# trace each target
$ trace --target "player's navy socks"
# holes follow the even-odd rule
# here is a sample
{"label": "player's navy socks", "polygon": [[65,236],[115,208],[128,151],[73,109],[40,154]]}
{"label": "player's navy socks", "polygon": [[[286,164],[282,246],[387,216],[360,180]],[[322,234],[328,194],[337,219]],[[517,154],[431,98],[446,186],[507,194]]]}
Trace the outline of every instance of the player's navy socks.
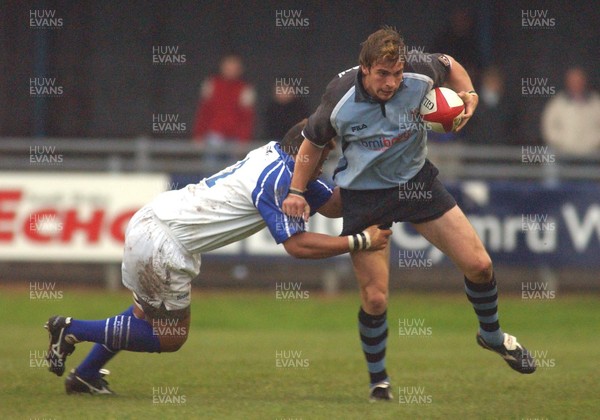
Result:
{"label": "player's navy socks", "polygon": [[371,385],[372,384],[388,379],[388,376],[385,367],[385,358],[388,329],[386,316],[386,312],[380,315],[371,315],[365,312],[361,306],[358,317],[359,319],[359,330],[362,347],[367,362]]}
{"label": "player's navy socks", "polygon": [[498,346],[503,344],[504,336],[499,324],[498,315],[497,288],[494,275],[489,283],[474,283],[464,277],[466,295],[472,304],[480,324],[479,332],[484,341],[493,346]]}
{"label": "player's navy socks", "polygon": [[72,319],[66,333],[74,335],[78,341],[90,341],[105,345],[107,349],[113,351],[124,350],[142,352],[160,352],[160,344],[158,336],[154,334],[152,326],[147,322],[133,316],[129,316],[121,314],[104,320],[94,321],[85,321]]}
{"label": "player's navy socks", "polygon": [[[85,379],[92,379],[99,376],[99,370],[111,359],[119,352],[109,350],[102,344],[96,343],[83,361],[76,369],[78,374]],[[121,315],[125,316],[133,316],[133,304],[126,310]]]}

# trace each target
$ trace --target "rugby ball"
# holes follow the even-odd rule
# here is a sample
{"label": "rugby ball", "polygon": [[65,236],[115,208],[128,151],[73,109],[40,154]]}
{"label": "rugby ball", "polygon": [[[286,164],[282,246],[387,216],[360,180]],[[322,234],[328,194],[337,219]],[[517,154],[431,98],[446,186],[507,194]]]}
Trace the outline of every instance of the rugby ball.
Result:
{"label": "rugby ball", "polygon": [[442,87],[438,87],[429,91],[424,98],[420,107],[420,113],[423,120],[432,131],[440,133],[445,133],[453,131],[461,123],[464,112],[464,103],[457,93],[450,89]]}

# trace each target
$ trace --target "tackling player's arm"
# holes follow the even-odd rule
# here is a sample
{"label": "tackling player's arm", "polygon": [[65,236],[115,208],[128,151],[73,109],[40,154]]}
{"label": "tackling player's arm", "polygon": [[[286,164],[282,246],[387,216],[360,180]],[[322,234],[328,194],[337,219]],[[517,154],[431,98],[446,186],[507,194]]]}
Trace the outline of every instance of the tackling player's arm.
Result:
{"label": "tackling player's arm", "polygon": [[282,208],[285,214],[295,217],[301,217],[306,221],[310,215],[310,207],[302,195],[320,162],[324,149],[337,134],[331,123],[330,118],[332,111],[339,99],[335,99],[340,95],[335,91],[339,77],[331,81],[327,87],[320,104],[317,109],[308,119],[307,123],[302,132],[304,139],[296,156],[294,172],[290,186],[290,193],[283,202]]}
{"label": "tackling player's arm", "polygon": [[445,86],[455,91],[461,98],[465,104],[465,113],[460,124],[457,127],[455,131],[461,130],[472,116],[479,102],[479,96],[474,92],[473,84],[465,68],[451,56],[445,55],[450,60],[450,69],[447,75]]}
{"label": "tackling player's arm", "polygon": [[[260,192],[256,194],[255,205],[277,243],[283,243],[286,252],[292,256],[298,258],[317,259],[326,258],[350,252],[364,250],[372,251],[384,249],[392,232],[388,229],[379,229],[377,225],[371,226],[358,234],[339,237],[306,231],[306,223],[303,218],[286,215],[278,203],[278,174],[273,173],[271,177],[277,180],[271,183],[265,182]],[[306,192],[307,206],[309,202],[315,207],[332,216],[339,216],[341,212],[341,199],[338,188],[332,190],[324,183],[319,180],[314,180],[308,183],[308,188]]]}
{"label": "tackling player's arm", "polygon": [[[338,237],[304,231],[305,225],[303,219],[296,218],[297,221],[302,220],[301,225],[293,223],[293,228],[298,230],[282,242],[289,255],[297,258],[320,259],[355,251],[362,250],[372,251],[384,249],[391,234],[391,230],[381,230],[376,226],[372,226],[366,229],[361,234]],[[339,186],[332,190],[324,183],[319,180],[309,182],[306,197],[308,201],[318,212],[327,217],[333,218],[342,217],[342,202]]]}
{"label": "tackling player's arm", "polygon": [[302,195],[296,192],[304,192],[308,183],[320,160],[323,149],[316,146],[309,140],[305,139],[301,145],[296,158],[293,176],[290,188],[290,192],[284,201],[282,207],[283,211],[288,215],[294,217],[302,217],[306,222],[310,214],[310,207]]}
{"label": "tackling player's arm", "polygon": [[390,236],[392,232],[388,229],[380,229],[375,224],[366,229],[361,234],[338,237],[335,237],[323,234],[303,231],[295,234],[283,242],[286,252],[295,258],[316,259],[326,258],[350,252],[362,250],[373,251],[384,249],[387,245]]}

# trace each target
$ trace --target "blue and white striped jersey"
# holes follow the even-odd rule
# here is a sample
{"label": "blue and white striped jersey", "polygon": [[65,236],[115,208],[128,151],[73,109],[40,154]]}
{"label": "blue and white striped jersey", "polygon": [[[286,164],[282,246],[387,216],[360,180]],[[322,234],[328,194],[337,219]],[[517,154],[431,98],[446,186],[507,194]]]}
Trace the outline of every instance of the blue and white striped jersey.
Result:
{"label": "blue and white striped jersey", "polygon": [[426,93],[434,87],[443,84],[450,67],[450,60],[445,55],[410,52],[405,63],[403,81],[399,89],[390,100],[384,103],[372,99],[362,85],[362,74],[358,66],[340,73],[329,84],[318,108],[309,118],[302,135],[320,148],[335,136],[340,140],[343,154],[334,175],[335,183],[345,189],[361,190],[391,188],[410,180],[424,165],[427,152],[427,132],[420,120],[419,107]]}
{"label": "blue and white striped jersey", "polygon": [[[201,253],[216,249],[250,236],[267,226],[277,243],[282,243],[295,234],[307,230],[303,220],[285,215],[280,207],[288,193],[295,163],[290,156],[283,152],[277,142],[272,142],[252,151],[242,160],[203,180],[196,184],[191,184],[179,190],[169,191],[160,194],[150,205],[156,215],[169,229],[174,237],[191,253]],[[317,210],[332,196],[332,189],[320,179],[309,183],[305,196],[312,209]]]}

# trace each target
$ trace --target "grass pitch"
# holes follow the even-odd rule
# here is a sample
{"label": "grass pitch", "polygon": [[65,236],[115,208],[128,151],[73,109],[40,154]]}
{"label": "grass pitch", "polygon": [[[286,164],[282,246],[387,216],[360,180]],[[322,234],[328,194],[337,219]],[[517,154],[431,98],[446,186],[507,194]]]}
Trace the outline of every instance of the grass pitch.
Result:
{"label": "grass pitch", "polygon": [[[100,319],[119,313],[131,303],[129,292],[110,293],[99,290],[63,289],[60,298],[30,299],[29,289],[0,287],[0,419],[44,418],[49,419],[358,419],[460,419],[597,418],[600,408],[600,368],[598,363],[600,307],[597,296],[558,296],[551,300],[524,300],[519,296],[501,296],[500,311],[502,328],[514,335],[537,356],[541,364],[534,375],[520,375],[509,368],[497,355],[479,348],[475,342],[476,318],[464,295],[392,295],[388,313],[389,330],[387,364],[393,383],[394,402],[371,404],[367,401],[368,379],[356,327],[358,300],[356,292],[328,298],[312,292],[296,300],[276,299],[275,292],[237,293],[195,291],[192,306],[192,324],[188,341],[178,353],[154,354],[122,352],[106,366],[112,371],[108,380],[117,397],[66,396],[62,380],[47,371],[42,358],[47,348],[47,335],[42,326],[49,316],[58,313],[84,319]],[[67,361],[67,371],[81,362],[92,344],[82,343]]]}

